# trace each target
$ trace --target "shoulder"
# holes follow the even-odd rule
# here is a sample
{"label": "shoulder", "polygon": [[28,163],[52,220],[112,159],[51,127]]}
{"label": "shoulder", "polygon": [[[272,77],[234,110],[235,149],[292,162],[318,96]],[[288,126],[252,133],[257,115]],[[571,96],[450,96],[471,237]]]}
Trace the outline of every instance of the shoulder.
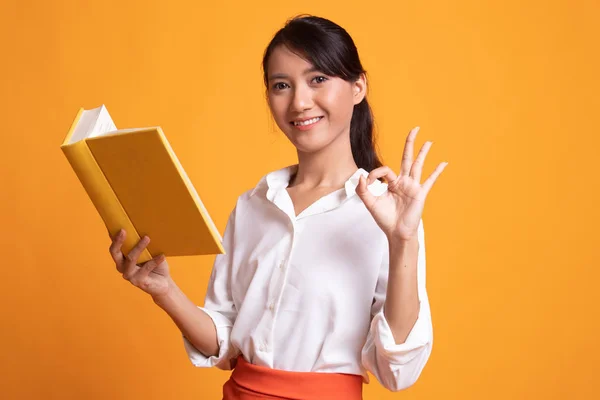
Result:
{"label": "shoulder", "polygon": [[233,211],[237,216],[238,218],[247,214],[249,210],[256,207],[256,201],[260,196],[257,192],[257,187],[253,187],[255,188],[248,189],[243,192],[237,197]]}

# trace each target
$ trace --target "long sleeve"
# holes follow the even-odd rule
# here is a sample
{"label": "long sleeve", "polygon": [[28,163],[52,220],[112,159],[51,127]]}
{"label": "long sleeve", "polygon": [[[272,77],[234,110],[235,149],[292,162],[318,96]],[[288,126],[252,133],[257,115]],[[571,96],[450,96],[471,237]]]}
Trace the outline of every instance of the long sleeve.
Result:
{"label": "long sleeve", "polygon": [[419,315],[405,342],[400,344],[396,344],[391,330],[383,312],[386,294],[389,270],[389,255],[385,256],[380,271],[371,312],[372,318],[370,327],[365,344],[362,350],[362,362],[364,367],[375,376],[382,385],[393,392],[405,389],[411,386],[416,382],[429,358],[432,349],[433,339],[433,332],[430,308],[426,288],[426,264],[423,222],[421,219],[418,230],[418,238],[419,244],[417,272],[418,293],[420,305]]}
{"label": "long sleeve", "polygon": [[232,264],[232,256],[234,249],[234,238],[236,208],[230,213],[223,236],[223,244],[226,254],[217,254],[213,266],[205,298],[204,307],[200,307],[212,320],[215,325],[219,347],[219,355],[207,357],[195,348],[187,338],[183,336],[185,350],[192,364],[198,367],[210,367],[215,366],[221,369],[228,370],[233,369],[229,361],[236,356],[236,351],[230,346],[230,334],[237,315],[237,311],[232,298],[230,284]]}

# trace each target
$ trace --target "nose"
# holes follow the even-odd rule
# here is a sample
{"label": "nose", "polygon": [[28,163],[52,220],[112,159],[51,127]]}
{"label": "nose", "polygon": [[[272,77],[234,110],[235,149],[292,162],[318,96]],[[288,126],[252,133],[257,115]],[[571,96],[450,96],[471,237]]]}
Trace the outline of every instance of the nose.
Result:
{"label": "nose", "polygon": [[311,89],[303,85],[299,85],[294,89],[293,96],[291,106],[292,110],[291,111],[299,113],[312,108],[313,106],[313,94]]}

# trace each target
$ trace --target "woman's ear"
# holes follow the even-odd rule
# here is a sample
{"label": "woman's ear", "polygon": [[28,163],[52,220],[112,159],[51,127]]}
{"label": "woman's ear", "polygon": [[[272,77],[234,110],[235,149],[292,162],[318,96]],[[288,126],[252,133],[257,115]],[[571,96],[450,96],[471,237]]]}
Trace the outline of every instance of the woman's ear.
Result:
{"label": "woman's ear", "polygon": [[352,85],[354,105],[359,104],[363,100],[366,95],[367,87],[366,75],[362,72],[359,77]]}

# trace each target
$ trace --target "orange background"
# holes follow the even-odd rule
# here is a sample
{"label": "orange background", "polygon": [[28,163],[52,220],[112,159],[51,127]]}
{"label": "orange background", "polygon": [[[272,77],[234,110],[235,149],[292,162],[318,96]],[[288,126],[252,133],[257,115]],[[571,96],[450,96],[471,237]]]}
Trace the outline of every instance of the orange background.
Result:
{"label": "orange background", "polygon": [[[427,139],[435,142],[427,158],[423,176],[427,177],[440,161],[450,162],[429,195],[423,216],[426,230],[428,290],[434,323],[434,351],[418,382],[401,394],[388,392],[375,381],[365,387],[365,399],[591,399],[599,396],[597,367],[600,362],[598,230],[599,92],[600,4],[592,1],[479,2],[475,1],[400,2],[304,1],[301,6],[273,0],[260,2],[30,1],[3,1],[0,6],[0,102],[3,152],[0,158],[2,243],[1,312],[1,397],[11,399],[220,399],[222,385],[230,373],[214,369],[197,369],[187,360],[178,328],[147,296],[119,276],[109,255],[107,231],[59,148],[79,107],[92,108],[105,103],[119,128],[161,125],[221,232],[238,195],[254,186],[265,173],[297,161],[295,151],[269,117],[259,64],[266,44],[289,16],[311,12],[331,19],[345,27],[354,38],[369,76],[370,90],[384,162],[398,171],[405,137],[412,126],[421,126],[416,151]],[[168,259],[175,281],[194,302],[202,304],[214,256]]]}

